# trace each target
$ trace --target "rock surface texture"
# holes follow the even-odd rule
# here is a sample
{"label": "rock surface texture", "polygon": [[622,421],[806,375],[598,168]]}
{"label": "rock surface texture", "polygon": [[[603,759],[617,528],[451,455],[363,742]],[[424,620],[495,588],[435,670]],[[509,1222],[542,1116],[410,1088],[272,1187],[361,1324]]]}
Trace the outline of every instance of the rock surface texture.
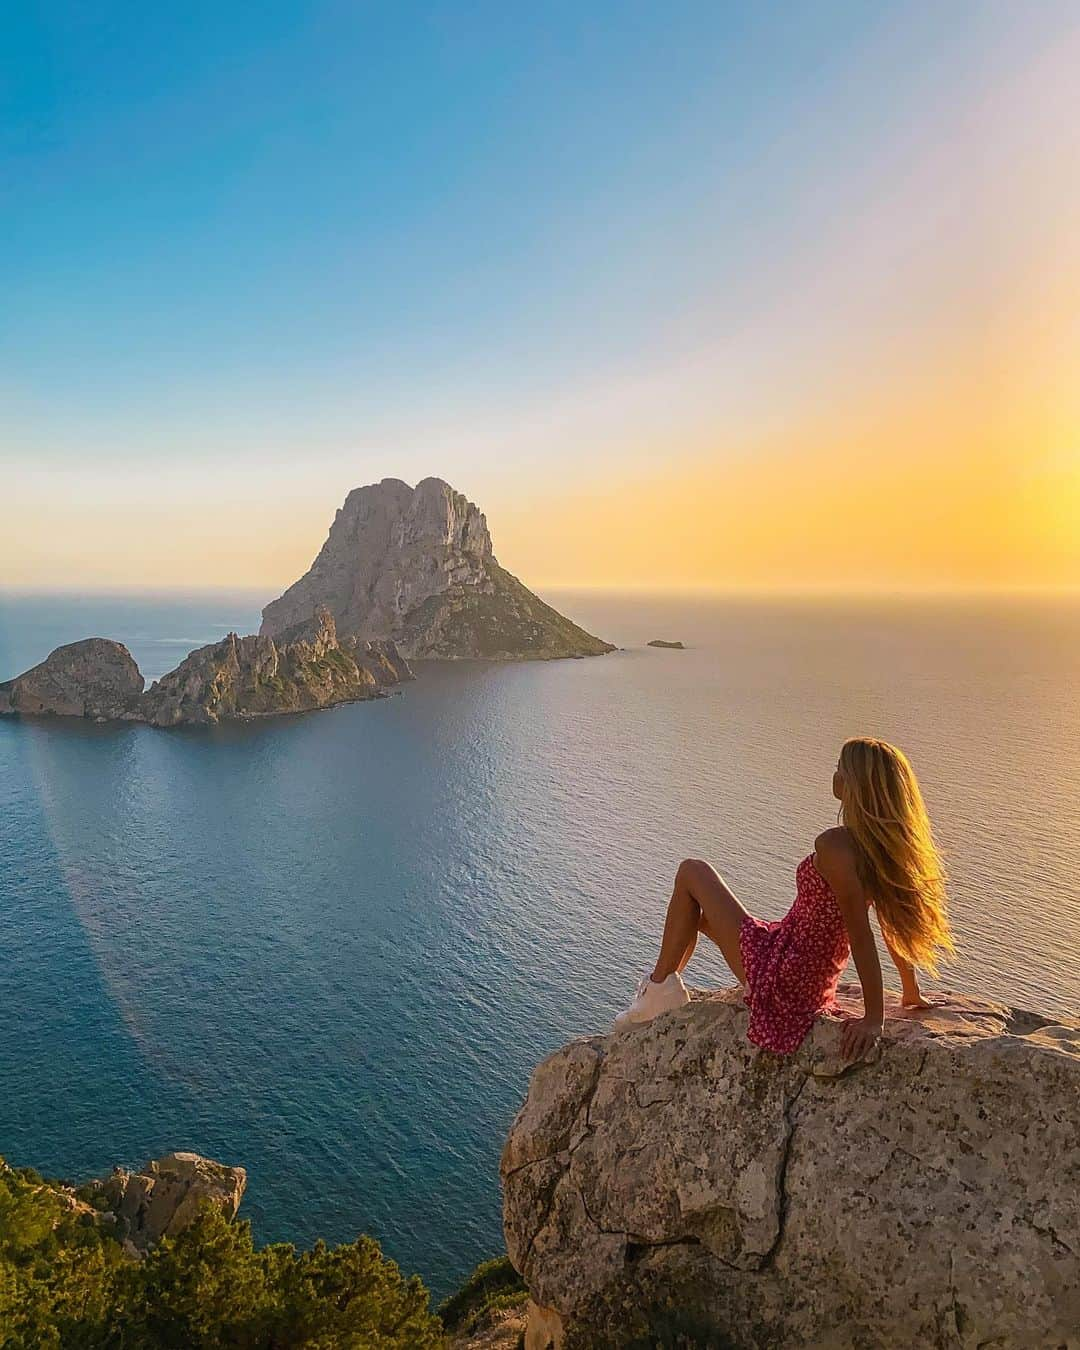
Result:
{"label": "rock surface texture", "polygon": [[648,1024],[570,1044],[537,1067],[503,1155],[504,1217],[509,1256],[526,1281],[535,1304],[526,1347],[683,1345],[718,1347],[980,1347],[1007,1350],[1080,1347],[1080,1023],[1063,1024],[972,999],[952,997],[946,1007],[907,1015],[891,1004],[883,1042],[871,1059],[851,1066],[840,1060],[838,1024],[820,1019],[798,1053],[784,1058],[756,1050],[746,1039],[747,1014],[736,992],[697,1000]]}
{"label": "rock surface texture", "polygon": [[391,686],[412,678],[410,668],[392,641],[366,642],[349,636],[339,642],[332,616],[322,607],[310,619],[275,638],[230,634],[219,642],[194,651],[176,668],[143,693],[144,681],[127,649],[115,642],[94,638],[59,648],[41,665],[0,687],[0,712],[85,717],[145,722],[162,727],[264,717],[316,709],[378,696]]}
{"label": "rock surface texture", "polygon": [[311,710],[372,697],[412,675],[393,642],[365,642],[350,637],[339,643],[335,623],[328,610],[321,606],[313,619],[283,632],[276,638],[231,634],[219,642],[192,652],[177,669],[156,682],[140,701],[140,718],[159,726],[216,722],[223,719],[260,717]]}
{"label": "rock surface texture", "polygon": [[363,639],[393,639],[407,658],[545,659],[603,654],[614,649],[557,613],[496,562],[484,513],[442,480],[428,477],[413,488],[394,478],[351,491],[335,518],[326,541],[309,571],[263,611],[262,636],[274,636],[309,619],[317,605],[327,606],[341,631]]}
{"label": "rock surface texture", "polygon": [[14,679],[0,684],[0,713],[19,713],[27,715],[60,715],[108,719],[126,716],[137,704],[144,687],[144,680],[130,652],[120,643],[102,638],[91,638],[56,648],[46,660]]}
{"label": "rock surface texture", "polygon": [[246,1187],[245,1168],[227,1166],[191,1152],[175,1152],[150,1162],[138,1173],[115,1168],[111,1176],[90,1186],[116,1219],[119,1238],[130,1244],[136,1254],[143,1255],[160,1239],[174,1236],[188,1226],[204,1203],[216,1204],[230,1221],[235,1216]]}

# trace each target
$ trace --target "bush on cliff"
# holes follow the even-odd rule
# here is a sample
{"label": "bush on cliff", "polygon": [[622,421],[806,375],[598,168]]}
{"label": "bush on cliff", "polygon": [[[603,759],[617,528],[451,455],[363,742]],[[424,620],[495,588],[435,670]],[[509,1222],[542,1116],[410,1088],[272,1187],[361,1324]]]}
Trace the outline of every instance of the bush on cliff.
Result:
{"label": "bush on cliff", "polygon": [[298,1347],[384,1350],[433,1350],[443,1344],[441,1323],[430,1311],[427,1292],[416,1276],[406,1280],[369,1237],[333,1249],[320,1242],[304,1253],[284,1244],[255,1249],[248,1222],[226,1220],[218,1210],[209,1207],[178,1237],[162,1242],[142,1263],[127,1259],[116,1241],[101,1231],[95,1217],[72,1203],[71,1197],[32,1174],[9,1169],[0,1160],[0,1344],[7,1350],[153,1350],[209,1350],[213,1347],[258,1350]]}
{"label": "bush on cliff", "polygon": [[483,1262],[474,1270],[461,1288],[440,1305],[438,1313],[447,1331],[453,1333],[468,1333],[480,1329],[491,1313],[523,1307],[528,1297],[526,1287],[506,1256]]}

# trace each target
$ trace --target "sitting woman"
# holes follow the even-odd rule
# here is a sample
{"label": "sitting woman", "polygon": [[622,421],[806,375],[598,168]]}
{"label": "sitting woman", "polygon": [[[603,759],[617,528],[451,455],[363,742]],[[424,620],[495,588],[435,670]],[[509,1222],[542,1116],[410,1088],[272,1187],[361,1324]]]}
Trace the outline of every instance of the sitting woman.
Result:
{"label": "sitting woman", "polygon": [[715,943],[743,987],[750,1013],[748,1038],[758,1046],[782,1054],[798,1049],[818,1014],[836,1012],[835,996],[840,975],[851,955],[863,989],[864,1017],[844,1022],[842,1051],[849,1060],[861,1057],[882,1035],[884,1010],[882,973],[867,911],[873,906],[886,945],[900,975],[903,1007],[931,1007],[920,991],[917,967],[936,972],[938,957],[954,950],[947,917],[944,877],[920,789],[909,761],[898,748],[873,738],[855,738],[844,743],[833,779],[833,794],[840,800],[840,825],[817,836],[814,850],[796,868],[796,899],[785,919],[768,923],[749,914],[711,865],[691,859],[680,864],[667,913],[660,954],[651,975],[642,980],[633,1004],[615,1020],[618,1025],[645,1021],[690,1000],[681,975],[702,932]]}

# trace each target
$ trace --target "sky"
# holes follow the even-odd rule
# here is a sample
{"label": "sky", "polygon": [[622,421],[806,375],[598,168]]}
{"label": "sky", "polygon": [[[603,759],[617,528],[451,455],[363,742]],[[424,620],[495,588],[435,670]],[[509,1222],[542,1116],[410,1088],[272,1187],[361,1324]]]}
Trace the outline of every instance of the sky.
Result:
{"label": "sky", "polygon": [[0,586],[18,589],[249,586],[276,593],[308,567],[348,489],[386,477],[444,477],[485,509],[500,561],[532,585],[694,590],[1080,588],[1080,7],[1071,0],[880,0],[450,3],[274,0],[163,5],[41,1],[8,14],[0,60]]}

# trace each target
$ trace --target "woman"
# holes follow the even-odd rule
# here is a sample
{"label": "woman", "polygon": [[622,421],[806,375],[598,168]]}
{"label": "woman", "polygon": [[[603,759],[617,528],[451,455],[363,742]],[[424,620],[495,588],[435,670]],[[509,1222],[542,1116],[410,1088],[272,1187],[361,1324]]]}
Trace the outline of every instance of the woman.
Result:
{"label": "woman", "polygon": [[750,915],[710,865],[691,859],[680,864],[668,909],[660,953],[652,974],[642,981],[633,1004],[615,1022],[619,1024],[645,1021],[690,1000],[681,975],[702,932],[717,945],[743,987],[750,1012],[748,1039],[764,1049],[789,1054],[798,1048],[819,1013],[835,1011],[836,986],[850,954],[862,985],[864,1016],[844,1023],[842,1043],[846,1059],[861,1058],[881,1037],[884,1017],[882,973],[867,911],[873,906],[886,945],[900,975],[904,1008],[932,1007],[920,991],[917,967],[936,972],[939,957],[955,950],[947,919],[944,875],[917,780],[907,757],[893,745],[871,738],[854,738],[844,743],[833,779],[833,795],[840,800],[840,825],[816,837],[814,850],[796,868],[797,899],[783,921],[767,923]]}

